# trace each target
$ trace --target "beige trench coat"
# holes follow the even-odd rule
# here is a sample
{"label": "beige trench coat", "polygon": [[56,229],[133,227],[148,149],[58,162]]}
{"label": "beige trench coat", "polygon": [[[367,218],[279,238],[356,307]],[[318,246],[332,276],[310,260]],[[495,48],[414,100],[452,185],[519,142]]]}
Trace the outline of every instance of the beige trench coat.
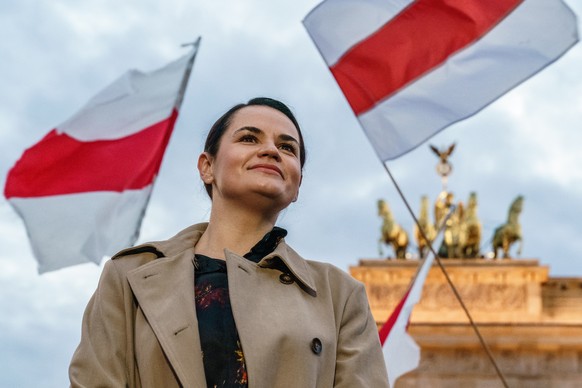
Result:
{"label": "beige trench coat", "polygon": [[[385,367],[375,323],[371,314],[363,285],[332,265],[304,260],[282,240],[276,249],[257,264],[226,250],[227,272],[232,309],[245,357],[249,387],[368,387],[379,388],[388,386]],[[207,225],[199,224],[186,229],[170,240],[142,245],[122,251],[105,264],[98,287],[87,306],[83,319],[81,341],[73,356],[69,372],[72,387],[206,387],[194,300],[194,247]],[[281,268],[291,275],[292,283],[286,282],[281,270],[272,267]]]}

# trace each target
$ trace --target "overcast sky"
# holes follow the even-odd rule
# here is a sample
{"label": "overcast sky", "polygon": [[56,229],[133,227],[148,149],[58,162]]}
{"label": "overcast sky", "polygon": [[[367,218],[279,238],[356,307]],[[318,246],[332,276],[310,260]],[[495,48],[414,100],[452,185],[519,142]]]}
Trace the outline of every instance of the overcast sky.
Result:
{"label": "overcast sky", "polygon": [[[198,178],[195,164],[208,128],[229,106],[261,94],[278,98],[291,105],[303,128],[308,154],[299,200],[282,215],[278,223],[289,230],[288,242],[306,258],[330,262],[347,271],[362,258],[378,258],[379,219],[375,202],[382,197],[389,202],[399,222],[412,232],[411,220],[340,91],[300,22],[319,0],[271,1],[112,0],[0,2],[0,185],[4,187],[7,172],[24,150],[78,110],[89,98],[129,68],[151,71],[184,54],[179,44],[193,41],[201,34],[202,41],[178,122],[167,150],[144,222],[139,242],[168,238],[186,226],[207,219],[210,203]],[[435,169],[437,159],[427,144],[445,147],[456,141],[457,146],[451,158],[454,170],[448,182],[457,199],[465,201],[471,191],[477,191],[485,252],[494,228],[505,221],[510,202],[518,195],[526,197],[521,220],[524,238],[523,258],[532,258],[549,267],[552,276],[582,277],[582,148],[582,71],[582,46],[576,45],[557,62],[471,118],[444,131],[414,151],[388,164],[415,209],[424,193],[433,201],[441,188]],[[68,385],[67,366],[79,339],[82,312],[95,287],[102,268],[89,263],[38,276],[22,222],[3,197],[0,201],[0,316],[0,386],[60,387]],[[568,0],[575,12],[582,15],[582,2]]]}

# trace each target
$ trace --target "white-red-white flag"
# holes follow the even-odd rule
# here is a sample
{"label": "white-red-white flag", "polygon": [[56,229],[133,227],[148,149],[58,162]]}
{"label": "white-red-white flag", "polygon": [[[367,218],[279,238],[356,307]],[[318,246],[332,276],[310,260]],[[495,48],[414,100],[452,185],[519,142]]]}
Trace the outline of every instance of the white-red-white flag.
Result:
{"label": "white-red-white flag", "polygon": [[420,349],[412,337],[408,334],[407,329],[412,311],[415,305],[419,302],[427,275],[434,261],[434,256],[430,255],[423,262],[416,276],[408,290],[380,330],[379,334],[387,369],[390,387],[394,387],[394,382],[402,375],[417,368],[420,361]]}
{"label": "white-red-white flag", "polygon": [[177,117],[198,46],[199,39],[190,53],[158,70],[147,73],[130,70],[89,100],[87,104],[71,118],[52,130],[40,141],[25,151],[8,174],[4,195],[24,221],[40,273],[86,262],[100,263],[103,257],[131,245],[136,241],[149,198]]}
{"label": "white-red-white flag", "polygon": [[560,0],[452,0],[325,0],[310,12],[303,21],[306,28],[343,92],[380,159],[387,162],[413,149],[444,128],[475,113],[558,58],[577,42],[577,26],[575,14]]}

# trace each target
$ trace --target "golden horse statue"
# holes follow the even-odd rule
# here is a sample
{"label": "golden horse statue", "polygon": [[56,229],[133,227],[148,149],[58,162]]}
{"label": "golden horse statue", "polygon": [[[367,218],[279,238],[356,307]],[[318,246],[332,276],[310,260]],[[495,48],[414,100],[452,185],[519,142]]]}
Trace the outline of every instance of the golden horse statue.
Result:
{"label": "golden horse statue", "polygon": [[404,259],[406,255],[406,251],[409,243],[409,238],[407,233],[400,225],[395,222],[391,211],[386,201],[380,199],[378,202],[378,215],[382,217],[383,221],[381,229],[381,237],[379,240],[379,250],[380,256],[383,256],[382,244],[391,245],[397,258]]}
{"label": "golden horse statue", "polygon": [[[420,258],[424,258],[427,253],[429,244],[436,238],[436,230],[434,226],[431,222],[429,216],[429,198],[425,195],[421,197],[421,206],[419,215],[418,220],[418,225],[414,224],[414,235],[418,248],[418,253]],[[423,237],[420,231],[421,228],[428,240],[428,243]]]}
{"label": "golden horse statue", "polygon": [[517,253],[520,256],[523,244],[521,226],[519,223],[519,216],[522,210],[524,197],[520,195],[511,204],[508,214],[507,222],[503,224],[495,229],[492,241],[493,252],[495,258],[498,258],[498,249],[503,249],[503,258],[510,258],[509,253],[511,245],[518,241],[520,244]]}
{"label": "golden horse statue", "polygon": [[468,201],[463,222],[464,243],[462,249],[463,258],[477,258],[480,254],[480,248],[482,232],[482,226],[477,215],[477,194],[471,191]]}

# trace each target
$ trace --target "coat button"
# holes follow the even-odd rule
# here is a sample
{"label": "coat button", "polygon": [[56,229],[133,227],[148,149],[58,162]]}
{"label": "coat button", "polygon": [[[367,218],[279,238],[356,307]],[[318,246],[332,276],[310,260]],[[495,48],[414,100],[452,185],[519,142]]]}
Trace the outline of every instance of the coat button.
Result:
{"label": "coat button", "polygon": [[320,339],[318,338],[314,338],[311,343],[311,350],[312,350],[314,354],[318,355],[321,353],[322,349],[322,344]]}
{"label": "coat button", "polygon": [[279,277],[279,279],[282,284],[287,284],[285,285],[291,284],[294,282],[293,278],[290,274],[286,273],[282,273]]}

